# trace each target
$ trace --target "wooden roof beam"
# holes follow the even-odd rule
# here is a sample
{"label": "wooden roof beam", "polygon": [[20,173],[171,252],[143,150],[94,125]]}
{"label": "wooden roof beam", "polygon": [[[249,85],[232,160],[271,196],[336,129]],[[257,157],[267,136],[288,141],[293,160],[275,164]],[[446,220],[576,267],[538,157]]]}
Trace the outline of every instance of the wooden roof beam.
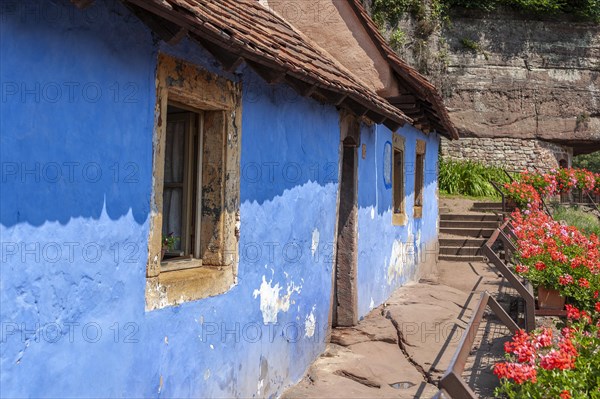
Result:
{"label": "wooden roof beam", "polygon": [[414,119],[414,117],[419,116],[425,116],[425,111],[419,107],[417,106],[412,106],[410,107],[406,107],[400,108],[406,115]]}
{"label": "wooden roof beam", "polygon": [[387,118],[386,116],[376,113],[372,111],[368,111],[365,116],[375,123],[378,124],[382,124]]}
{"label": "wooden roof beam", "polygon": [[414,125],[417,129],[426,134],[430,133],[432,131],[431,126],[425,121],[421,121],[423,122],[419,122]]}
{"label": "wooden roof beam", "polygon": [[400,127],[404,126],[404,123],[400,123],[390,119],[387,119],[382,123],[387,127],[393,132],[400,128]]}
{"label": "wooden roof beam", "polygon": [[388,100],[392,105],[401,110],[405,113],[405,110],[410,112],[411,110],[420,109],[418,100],[414,101],[416,102],[402,102],[404,103],[396,102],[392,101],[388,99]]}
{"label": "wooden roof beam", "polygon": [[418,100],[415,96],[408,94],[402,94],[400,95],[386,98],[390,103],[394,105],[399,104],[417,104]]}
{"label": "wooden roof beam", "polygon": [[270,84],[275,84],[280,83],[284,81],[286,76],[286,71],[282,69],[271,68],[253,61],[246,60],[247,64],[252,67],[255,72],[263,79]]}
{"label": "wooden roof beam", "polygon": [[135,15],[153,32],[163,41],[171,45],[176,44],[187,34],[187,30],[182,28],[178,25],[147,10],[131,3],[125,3],[126,7]]}
{"label": "wooden roof beam", "polygon": [[243,57],[226,51],[209,41],[202,39],[194,34],[194,40],[198,41],[213,57],[217,59],[225,71],[230,72],[234,72],[244,61]]}
{"label": "wooden roof beam", "polygon": [[348,98],[347,94],[331,91],[324,88],[317,88],[311,93],[310,97],[320,102],[333,104],[339,106]]}
{"label": "wooden roof beam", "polygon": [[369,112],[369,108],[348,97],[345,100],[341,105],[346,107],[351,111],[357,116],[359,117],[364,116]]}
{"label": "wooden roof beam", "polygon": [[295,91],[297,91],[300,95],[304,97],[308,97],[312,95],[317,88],[317,85],[307,83],[301,80],[288,75],[287,75],[285,79],[286,83],[293,87]]}

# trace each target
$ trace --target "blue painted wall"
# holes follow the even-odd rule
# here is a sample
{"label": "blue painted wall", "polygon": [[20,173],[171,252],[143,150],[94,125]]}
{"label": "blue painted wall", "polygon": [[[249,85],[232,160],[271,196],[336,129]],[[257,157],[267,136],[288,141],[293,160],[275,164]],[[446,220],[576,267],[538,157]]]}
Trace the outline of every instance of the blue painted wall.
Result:
{"label": "blue painted wall", "polygon": [[[0,49],[1,110],[0,125],[1,200],[0,205],[0,397],[261,397],[280,394],[285,386],[297,382],[323,348],[330,304],[332,263],[337,201],[339,153],[339,116],[336,109],[299,96],[285,86],[269,86],[244,66],[234,75],[220,72],[219,64],[193,42],[185,41],[174,47],[159,44],[146,27],[117,2],[96,2],[88,10],[76,10],[67,0],[51,1],[1,2]],[[161,50],[241,82],[243,86],[239,283],[224,295],[150,312],[144,312],[149,208],[152,186],[152,135],[154,119],[156,59]],[[414,161],[416,137],[427,139],[425,208],[423,220],[410,219],[406,227],[391,225],[391,191],[383,182],[385,141],[391,141],[391,132],[383,126],[363,127],[361,142],[367,143],[367,158],[359,160],[359,309],[362,317],[415,274],[417,261],[397,255],[411,248],[422,259],[424,246],[436,238],[437,213],[435,171],[438,138],[405,126],[407,172]],[[412,210],[413,177],[406,175],[407,211]]]}
{"label": "blue painted wall", "polygon": [[[239,72],[243,88],[240,265],[237,285],[224,295],[145,313],[144,298],[149,208],[152,186],[152,138],[155,98],[155,67],[159,49],[193,61],[214,72],[219,65],[197,46],[186,41],[174,48],[158,45],[147,28],[117,2],[98,2],[81,12],[66,1],[3,3],[0,46],[2,95],[0,150],[2,173],[0,221],[1,250],[0,289],[2,335],[0,342],[0,396],[5,397],[259,397],[277,395],[287,385],[299,380],[308,366],[324,348],[324,333],[330,306],[331,274],[337,193],[339,145],[339,117],[335,108],[296,96],[289,88],[268,86],[246,68]],[[274,297],[280,310],[274,314],[260,303]]]}
{"label": "blue painted wall", "polygon": [[[392,139],[392,132],[384,126],[375,126],[362,126],[361,135],[361,143],[366,145],[366,158],[359,157],[358,194],[359,198],[358,223],[359,236],[358,273],[358,302],[359,316],[364,317],[370,310],[384,302],[396,288],[414,279],[420,263],[435,262],[438,225],[437,178],[438,136],[434,133],[426,135],[408,124],[396,132],[405,139],[405,210],[408,216],[408,222],[403,226],[393,226],[392,215],[391,160],[384,159],[392,153],[385,150],[386,144],[391,147]],[[426,141],[425,172],[422,218],[415,219],[413,215],[415,178],[416,144],[417,139]]]}

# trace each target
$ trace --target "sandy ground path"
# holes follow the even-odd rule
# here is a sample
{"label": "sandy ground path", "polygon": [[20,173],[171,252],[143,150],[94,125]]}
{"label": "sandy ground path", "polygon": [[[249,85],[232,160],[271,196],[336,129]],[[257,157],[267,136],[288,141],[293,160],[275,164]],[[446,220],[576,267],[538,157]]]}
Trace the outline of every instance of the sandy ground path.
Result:
{"label": "sandy ground path", "polygon": [[[387,303],[375,309],[355,327],[335,329],[326,351],[310,368],[302,381],[285,392],[282,398],[431,398],[437,391],[437,383],[447,368],[473,311],[479,300],[481,292],[488,291],[507,307],[510,297],[505,281],[498,276],[490,265],[482,263],[439,262],[435,273],[427,278],[400,288],[392,296]],[[482,398],[493,397],[493,389],[497,381],[491,370],[493,363],[501,358],[503,343],[508,339],[508,330],[492,316],[484,319],[479,330],[478,338],[463,377]]]}

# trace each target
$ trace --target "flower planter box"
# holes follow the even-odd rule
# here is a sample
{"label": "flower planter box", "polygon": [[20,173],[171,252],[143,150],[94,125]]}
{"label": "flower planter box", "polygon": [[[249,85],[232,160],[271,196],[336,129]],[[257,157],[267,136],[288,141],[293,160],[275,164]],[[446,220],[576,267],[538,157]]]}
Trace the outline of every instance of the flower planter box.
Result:
{"label": "flower planter box", "polygon": [[563,310],[565,305],[565,297],[561,296],[558,290],[550,289],[539,286],[538,289],[538,305],[540,309],[557,310]]}

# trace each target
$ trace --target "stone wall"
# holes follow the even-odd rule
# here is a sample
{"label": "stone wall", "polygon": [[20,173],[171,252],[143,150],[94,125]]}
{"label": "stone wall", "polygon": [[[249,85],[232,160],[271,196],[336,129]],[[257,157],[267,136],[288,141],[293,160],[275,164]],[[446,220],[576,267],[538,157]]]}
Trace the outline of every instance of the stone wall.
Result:
{"label": "stone wall", "polygon": [[441,145],[441,151],[442,157],[457,160],[470,160],[484,163],[490,165],[500,166],[511,171],[534,170],[535,168],[546,170],[558,167],[560,161],[566,162],[566,166],[571,166],[573,152],[571,148],[540,140],[530,140],[511,138],[462,138],[457,141],[452,141],[442,138]]}
{"label": "stone wall", "polygon": [[[450,23],[442,24],[430,35],[424,38],[418,34],[418,22],[408,14],[403,17],[398,26],[404,40],[394,46],[401,57],[427,75],[437,86],[443,95],[452,120],[463,137],[506,138],[540,140],[573,147],[576,154],[600,150],[600,25],[576,20],[568,16],[537,18],[507,9],[500,9],[490,13],[453,9],[449,17]],[[393,28],[388,26],[387,36],[391,37]]]}
{"label": "stone wall", "polygon": [[528,19],[522,14],[499,11],[491,14],[456,12],[451,18],[453,23],[441,32],[448,45],[447,78],[453,89],[445,100],[453,121],[465,137],[506,137],[522,139],[535,139],[572,146],[581,151],[600,146],[600,75],[597,70],[600,63],[600,26],[561,18],[541,20]]}

